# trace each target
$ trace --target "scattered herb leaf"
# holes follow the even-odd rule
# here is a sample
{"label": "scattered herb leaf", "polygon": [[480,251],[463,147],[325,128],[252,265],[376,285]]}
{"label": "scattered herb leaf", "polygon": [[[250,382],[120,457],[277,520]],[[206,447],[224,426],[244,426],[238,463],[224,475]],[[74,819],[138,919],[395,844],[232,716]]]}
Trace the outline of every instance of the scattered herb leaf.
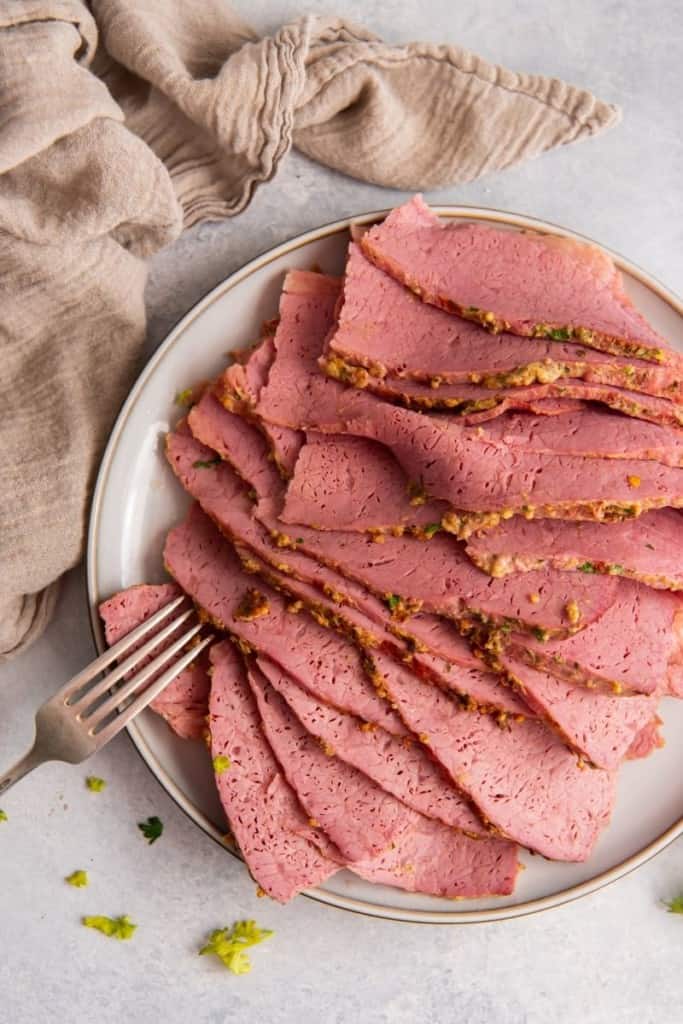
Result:
{"label": "scattered herb leaf", "polygon": [[569,340],[570,334],[568,328],[560,328],[556,329],[552,329],[548,331],[548,336],[552,339],[558,341],[565,341]]}
{"label": "scattered herb leaf", "polygon": [[102,792],[106,786],[105,780],[94,776],[90,776],[86,778],[86,785],[89,790],[93,792]]}
{"label": "scattered herb leaf", "polygon": [[175,395],[175,403],[180,406],[189,408],[194,404],[193,393],[193,388],[186,388]]}
{"label": "scattered herb leaf", "polygon": [[225,755],[217,755],[212,761],[214,772],[219,775],[223,773],[231,768],[231,761],[229,757]]}
{"label": "scattered herb leaf", "polygon": [[385,599],[388,607],[392,612],[398,609],[400,605],[401,601],[400,595],[392,594],[388,594]]}
{"label": "scattered herb leaf", "polygon": [[0,809],[0,822],[4,822],[8,821],[8,817],[5,811]]}
{"label": "scattered herb leaf", "polygon": [[249,973],[252,965],[246,949],[262,942],[273,934],[272,930],[260,929],[253,920],[237,921],[232,927],[214,930],[208,938],[205,944],[199,951],[199,955],[211,954],[217,956],[227,969],[237,975]]}
{"label": "scattered herb leaf", "polygon": [[193,468],[198,469],[204,469],[213,468],[221,463],[220,456],[210,460],[198,460],[193,463]]}
{"label": "scattered herb leaf", "polygon": [[533,634],[539,642],[544,643],[549,639],[548,631],[540,627],[536,627],[533,631]]}
{"label": "scattered herb leaf", "polygon": [[577,567],[578,571],[586,573],[595,573],[596,571],[595,566],[590,562],[585,562]]}
{"label": "scattered herb leaf", "polygon": [[663,901],[665,906],[668,910],[669,913],[678,914],[683,915],[683,892],[669,901]]}
{"label": "scattered herb leaf", "polygon": [[137,925],[133,924],[127,914],[115,919],[99,915],[94,916],[87,916],[82,918],[82,924],[86,927],[100,931],[106,936],[115,938],[119,940],[129,940],[137,929]]}
{"label": "scattered herb leaf", "polygon": [[440,522],[436,523],[427,524],[423,529],[425,536],[430,539],[438,532],[443,528]]}
{"label": "scattered herb leaf", "polygon": [[68,884],[78,888],[82,887],[86,887],[89,883],[87,872],[84,870],[77,870],[65,878],[65,880]]}
{"label": "scattered herb leaf", "polygon": [[163,834],[163,823],[156,815],[148,818],[145,822],[138,823],[138,827],[150,845],[156,841]]}

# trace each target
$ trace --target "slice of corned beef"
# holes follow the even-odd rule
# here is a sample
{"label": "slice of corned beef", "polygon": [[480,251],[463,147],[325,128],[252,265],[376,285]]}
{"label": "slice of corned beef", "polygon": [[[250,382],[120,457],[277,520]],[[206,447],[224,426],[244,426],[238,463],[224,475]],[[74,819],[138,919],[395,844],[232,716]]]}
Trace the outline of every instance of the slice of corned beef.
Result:
{"label": "slice of corned beef", "polygon": [[[679,693],[683,682],[683,673],[679,664],[683,647],[683,600],[680,595],[660,590],[654,590],[624,579],[611,606],[600,619],[561,642],[530,636],[513,635],[507,639],[506,649],[509,654],[535,667],[546,669],[571,681],[619,695],[648,694]],[[575,601],[574,615],[581,617],[581,601]]]}
{"label": "slice of corned beef", "polygon": [[525,699],[541,718],[555,728],[570,746],[598,768],[617,769],[641,731],[648,726],[656,712],[659,696],[623,698],[589,690],[580,684],[571,683],[557,678],[546,671],[533,668],[508,656],[503,652],[499,657],[499,663],[510,679],[521,691]]}
{"label": "slice of corned beef", "polygon": [[478,323],[456,317],[419,300],[416,295],[367,259],[359,245],[351,244],[345,271],[342,308],[320,365],[329,366],[332,377],[361,366],[373,377],[419,380],[435,388],[446,382],[482,384],[487,387],[507,387],[553,382],[564,377],[602,383],[682,401],[683,379],[677,368],[649,364],[622,356],[606,354],[574,343],[500,333],[494,342]]}
{"label": "slice of corned beef", "polygon": [[632,760],[643,759],[650,756],[655,751],[664,747],[665,742],[660,732],[661,720],[657,715],[636,736],[627,753],[627,759]]}
{"label": "slice of corned beef", "polygon": [[465,223],[444,226],[419,197],[415,196],[364,235],[359,242],[366,256],[429,303],[479,323],[495,333],[505,330],[521,336],[546,338],[556,341],[576,340],[584,346],[668,365],[681,365],[681,359],[642,317],[624,291],[621,276],[608,254],[594,246],[561,237],[500,229],[481,224]]}
{"label": "slice of corned beef", "polygon": [[597,407],[587,407],[574,413],[568,413],[560,418],[514,414],[502,416],[481,427],[479,435],[492,443],[528,452],[616,459],[642,459],[676,467],[683,465],[683,432],[654,424],[622,417]]}
{"label": "slice of corned beef", "polygon": [[604,573],[628,577],[658,589],[683,590],[683,567],[680,553],[683,546],[683,518],[678,510],[662,509],[646,513],[637,519],[609,524],[547,520],[527,520],[517,517],[502,523],[493,530],[468,538],[466,550],[472,561],[484,571],[495,577],[549,567],[586,573]]}
{"label": "slice of corned beef", "polygon": [[407,891],[423,893],[449,898],[470,898],[476,895],[507,895],[513,891],[518,869],[516,848],[512,843],[492,840],[473,840],[420,815],[415,828],[404,834],[394,848],[371,861],[350,865],[350,870],[370,882],[398,887]]}
{"label": "slice of corned beef", "polygon": [[248,668],[249,683],[256,700],[263,730],[284,775],[309,816],[309,824],[322,829],[340,851],[347,863],[375,857],[397,840],[411,825],[410,815],[405,806],[351,765],[335,756],[333,750],[323,748],[303,726],[283,699],[255,665]]}
{"label": "slice of corned beef", "polygon": [[418,742],[406,743],[405,738],[394,737],[379,727],[370,728],[358,719],[312,697],[272,662],[259,657],[258,666],[273,687],[284,699],[307,731],[336,756],[359,770],[406,805],[430,818],[479,837],[489,834],[471,805],[447,778],[442,768]]}
{"label": "slice of corned beef", "polygon": [[513,722],[509,729],[501,729],[489,716],[467,714],[444,692],[419,680],[406,669],[393,663],[382,654],[375,654],[374,660],[384,685],[407,725],[433,753],[459,787],[473,800],[483,817],[509,838],[554,860],[582,861],[587,859],[602,829],[608,824],[614,800],[616,774],[600,769],[586,770],[558,736],[539,721]]}
{"label": "slice of corned beef", "polygon": [[441,518],[449,509],[444,502],[429,501],[413,484],[412,489],[402,469],[386,447],[360,437],[325,435],[309,432],[298,456],[279,518],[285,523],[303,523],[325,530],[351,530],[360,532],[402,528],[427,536],[439,529]]}
{"label": "slice of corned beef", "polygon": [[[431,649],[424,644],[410,629],[391,631],[387,628],[386,615],[371,619],[352,606],[335,599],[256,558],[251,551],[236,543],[236,550],[248,571],[256,573],[275,589],[290,596],[308,610],[321,625],[340,631],[362,649],[370,651],[376,648],[403,662],[408,662],[417,674],[454,693],[463,705],[471,709],[489,712],[503,719],[510,715],[533,716],[530,708],[507,687],[503,686],[495,673],[486,670],[468,648],[463,658],[457,641],[466,646],[451,623],[449,642]],[[440,623],[436,617],[416,616],[422,626],[428,618]]]}
{"label": "slice of corned beef", "polygon": [[286,902],[303,889],[321,884],[341,866],[343,858],[321,831],[312,827],[294,792],[286,781],[262,731],[258,711],[247,681],[243,662],[232,644],[226,641],[211,647],[212,679],[210,699],[211,754],[213,758],[224,757],[228,758],[228,768],[216,772],[215,779],[221,801],[233,833],[252,876],[269,896],[281,902]]}
{"label": "slice of corned beef", "polygon": [[[426,819],[377,785],[366,775],[335,755],[333,751],[326,752],[304,728],[283,699],[257,669],[249,673],[250,684],[256,697],[265,733],[284,773],[310,817],[310,822],[321,827],[345,856],[348,867],[369,879],[428,894],[463,898],[511,892],[516,874],[517,857],[514,845],[495,839],[472,839],[434,820]],[[418,837],[408,839],[415,829]]]}
{"label": "slice of corned beef", "polygon": [[[369,721],[376,722],[395,734],[403,734],[405,729],[390,705],[377,694],[359,669],[361,655],[350,643],[316,623],[310,617],[289,613],[286,599],[261,582],[255,589],[253,577],[245,572],[233,548],[221,536],[208,517],[195,504],[185,521],[169,532],[164,549],[164,560],[168,571],[181,587],[210,618],[217,628],[229,631],[245,645],[271,658],[305,686],[314,686],[315,695]],[[327,670],[311,673],[311,668],[323,660]]]}
{"label": "slice of corned beef", "polygon": [[[336,420],[327,428],[332,432],[368,437],[389,447],[410,479],[421,481],[426,494],[469,513],[524,514],[529,517],[581,519],[607,519],[630,518],[650,508],[683,506],[683,469],[642,460],[595,458],[528,452],[501,442],[493,444],[475,430],[459,425],[451,418],[444,420],[388,405],[367,395],[349,393],[338,403]],[[458,516],[449,524],[459,526]]]}
{"label": "slice of corned beef", "polygon": [[283,476],[288,477],[292,470],[303,439],[298,431],[267,423],[256,416],[255,409],[261,389],[266,383],[270,367],[275,355],[274,337],[266,336],[246,357],[242,363],[237,362],[228,367],[214,384],[213,393],[223,407],[237,414],[250,417],[267,439],[272,457]]}
{"label": "slice of corned beef", "polygon": [[[150,704],[150,708],[162,717],[176,734],[184,739],[200,739],[205,735],[209,693],[208,662],[208,652],[204,652],[198,659],[176,677]],[[98,609],[105,627],[105,637],[108,645],[112,646],[174,598],[180,596],[181,590],[173,583],[156,585],[139,585],[120,592],[100,604]],[[161,647],[152,653],[151,658],[161,652]],[[174,637],[173,633],[165,643],[170,644]]]}

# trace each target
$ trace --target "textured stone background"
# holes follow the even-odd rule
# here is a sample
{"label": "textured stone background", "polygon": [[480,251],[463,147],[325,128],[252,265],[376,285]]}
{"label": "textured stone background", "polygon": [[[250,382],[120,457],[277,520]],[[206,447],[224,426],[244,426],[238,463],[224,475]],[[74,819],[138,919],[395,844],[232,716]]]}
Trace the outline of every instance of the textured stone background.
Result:
{"label": "textured stone background", "polygon": [[[683,885],[680,843],[634,874],[591,898],[543,915],[494,925],[442,928],[385,923],[343,913],[302,900],[284,909],[257,900],[240,867],[205,838],[172,803],[122,736],[88,768],[110,781],[102,797],[84,791],[85,770],[54,765],[41,770],[2,802],[12,819],[0,828],[0,1023],[13,1024],[162,1021],[204,1024],[289,1024],[307,1015],[323,1024],[412,1024],[416,1021],[474,1024],[674,1024],[681,1021],[680,960],[683,921],[663,912],[657,902]],[[571,5],[545,0],[420,0],[340,0],[324,4],[253,0],[237,5],[259,30],[266,31],[305,11],[337,11],[398,42],[417,38],[458,43],[513,68],[565,77],[624,107],[624,123],[605,137],[549,154],[535,162],[474,184],[430,194],[432,201],[472,203],[529,213],[582,231],[630,257],[680,293],[683,267],[683,149],[680,98],[683,91],[683,18],[678,0],[575,0]],[[301,231],[351,213],[387,206],[403,197],[325,171],[292,154],[275,182],[260,190],[249,210],[231,223],[199,227],[156,259],[149,288],[150,351],[184,312],[208,289],[251,257]],[[54,626],[28,656],[0,670],[0,763],[10,762],[29,741],[33,708],[92,656],[81,574],[71,573]],[[256,951],[253,974],[237,979],[194,952],[209,928],[251,914],[278,932],[274,940]],[[132,943],[114,944],[78,926],[82,912],[129,913],[141,928]],[[163,841],[143,847],[134,822],[158,813],[167,825]],[[92,869],[91,889],[74,891],[60,880],[77,866]]]}

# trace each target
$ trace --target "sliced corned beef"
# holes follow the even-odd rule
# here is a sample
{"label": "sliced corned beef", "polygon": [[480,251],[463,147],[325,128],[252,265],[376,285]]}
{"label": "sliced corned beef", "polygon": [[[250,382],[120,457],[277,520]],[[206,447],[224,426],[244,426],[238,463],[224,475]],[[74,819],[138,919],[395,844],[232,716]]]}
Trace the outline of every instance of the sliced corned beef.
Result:
{"label": "sliced corned beef", "polygon": [[398,887],[404,890],[455,899],[470,898],[476,895],[507,895],[513,891],[518,869],[516,848],[512,843],[492,840],[473,840],[466,836],[461,835],[433,820],[417,815],[416,827],[405,833],[394,847],[371,861],[350,865],[350,870],[370,882]]}
{"label": "sliced corned beef", "polygon": [[323,830],[340,851],[347,863],[375,857],[397,840],[411,825],[411,817],[404,805],[351,765],[335,756],[333,750],[326,751],[306,729],[256,666],[250,666],[247,671],[249,684],[255,697],[264,733],[285,777],[309,816],[309,825]]}
{"label": "sliced corned beef", "polygon": [[619,354],[623,353],[656,363],[681,365],[681,359],[637,311],[623,289],[622,277],[608,254],[594,246],[561,237],[500,229],[474,222],[444,226],[418,195],[414,197],[361,237],[360,244],[366,256],[421,297],[426,302],[479,323],[495,333],[504,330],[523,336],[546,338],[562,342],[573,339],[585,346]]}
{"label": "sliced corned beef", "polygon": [[[454,625],[433,616],[419,615],[410,621],[410,628],[388,628],[388,615],[378,615],[372,619],[352,606],[341,601],[341,593],[334,598],[254,557],[252,552],[236,543],[236,549],[248,571],[256,573],[274,588],[300,602],[320,624],[340,631],[361,648],[370,651],[376,647],[402,662],[409,662],[416,673],[455,694],[465,707],[493,713],[503,719],[510,715],[533,715],[531,709],[506,686],[502,686],[497,675],[485,669],[456,631]],[[420,639],[421,632],[435,643],[431,648]],[[435,629],[433,624],[442,625],[444,629]],[[444,641],[447,628],[451,632]]]}
{"label": "sliced corned beef", "polygon": [[246,357],[243,363],[235,363],[228,367],[214,384],[213,391],[222,406],[233,412],[250,417],[267,439],[273,459],[281,473],[286,477],[290,475],[303,439],[298,431],[267,423],[255,415],[255,409],[261,389],[265,385],[275,353],[274,337],[266,336]]}
{"label": "sliced corned beef", "polygon": [[658,697],[634,697],[627,699],[589,690],[581,685],[558,679],[546,671],[533,668],[508,656],[503,652],[499,657],[499,663],[510,679],[521,691],[525,699],[540,717],[556,728],[570,746],[599,768],[616,769],[624,758],[641,731],[648,726],[656,712]]}
{"label": "sliced corned beef", "polygon": [[661,509],[646,513],[637,519],[608,524],[546,520],[527,520],[517,517],[502,523],[493,530],[469,538],[465,547],[469,556],[482,570],[495,577],[544,568],[548,566],[561,570],[613,574],[632,578],[649,586],[660,589],[683,590],[683,566],[681,560],[683,545],[683,517],[678,510]]}
{"label": "sliced corned beef", "polygon": [[[507,652],[535,667],[544,668],[571,681],[618,694],[662,694],[668,692],[678,693],[683,677],[679,663],[683,645],[683,600],[680,595],[660,590],[655,590],[624,579],[611,606],[600,619],[561,642],[527,636],[511,636],[506,645]],[[580,622],[581,602],[577,599],[572,609]]]}
{"label": "sliced corned beef", "polygon": [[373,657],[384,685],[407,725],[433,753],[456,783],[474,802],[484,817],[508,837],[552,859],[583,862],[589,856],[601,830],[608,824],[614,800],[615,774],[600,769],[590,770],[580,767],[575,756],[558,736],[539,721],[513,722],[509,729],[501,729],[489,716],[467,714],[444,692],[419,680],[407,670],[378,653]]}
{"label": "sliced corned beef", "polygon": [[608,384],[680,401],[683,395],[683,378],[677,369],[604,353],[567,341],[526,337],[505,333],[499,334],[494,342],[478,323],[456,317],[419,300],[416,295],[367,259],[358,245],[351,243],[345,273],[342,304],[337,325],[328,342],[322,365],[329,365],[333,377],[337,362],[367,369],[371,376],[420,380],[437,389],[443,382],[482,384],[487,387],[507,387],[553,382],[562,377]]}
{"label": "sliced corned beef", "polygon": [[[471,654],[465,664],[468,671],[454,675],[441,659],[453,659],[461,666],[466,646],[453,627],[436,620],[430,623],[428,616],[416,616],[411,622],[410,627],[393,622],[385,604],[359,584],[342,576],[298,551],[277,548],[262,525],[252,517],[252,507],[243,485],[228,465],[211,466],[211,452],[182,430],[167,436],[167,456],[184,489],[197,499],[204,510],[233,542],[247,547],[247,557],[251,567],[279,588],[316,611],[345,626],[349,635],[367,645],[380,644],[402,658],[420,643],[413,639],[412,622],[416,623],[415,633],[440,635],[436,658],[422,653],[416,655],[420,668],[440,683],[455,689],[471,703],[509,713],[524,713],[526,709],[516,698],[499,685],[490,673],[481,671]],[[259,568],[258,558],[266,560],[267,568]]]}
{"label": "sliced corned beef", "polygon": [[[206,717],[208,712],[209,680],[207,672],[209,655],[205,651],[198,659],[176,677],[149,705],[151,709],[161,716],[178,736],[185,739],[202,739],[206,730]],[[101,603],[98,610],[105,626],[105,637],[108,645],[112,646],[165,605],[180,594],[179,588],[173,583],[156,585],[138,585],[118,593]],[[160,652],[154,651],[150,659]],[[167,642],[172,643],[173,633]]]}
{"label": "sliced corned beef", "polygon": [[216,785],[232,831],[253,877],[272,898],[284,903],[302,890],[322,883],[340,867],[342,857],[320,830],[312,827],[295,794],[284,778],[272,751],[263,734],[256,704],[247,683],[244,666],[233,645],[227,641],[211,647],[212,679],[210,702],[211,757],[228,757],[229,767],[216,773]]}
{"label": "sliced corned beef", "polygon": [[413,485],[413,494],[403,471],[389,450],[384,446],[360,437],[325,435],[309,432],[296,462],[279,518],[286,524],[307,523],[317,529],[367,531],[395,528],[411,529],[427,537],[438,529],[442,517],[448,510],[446,503],[427,500]]}
{"label": "sliced corned beef", "polygon": [[[259,584],[257,596],[263,601],[255,614],[248,599],[254,589],[254,578],[245,572],[231,545],[223,539],[208,517],[195,504],[185,521],[169,532],[164,549],[164,561],[169,572],[181,587],[212,620],[217,627],[229,631],[250,647],[274,660],[305,686],[307,680],[315,685],[315,695],[367,720],[376,722],[397,735],[406,731],[388,703],[378,696],[359,670],[361,654],[341,637],[317,624],[308,617],[289,613],[284,598],[265,584]],[[327,670],[311,674],[311,668],[319,661],[325,664]]]}
{"label": "sliced corned beef", "polygon": [[550,518],[587,519],[630,518],[650,508],[683,506],[683,469],[642,460],[628,459],[621,460],[529,452],[501,443],[492,444],[475,430],[459,425],[451,418],[444,420],[391,406],[359,392],[338,403],[337,418],[328,430],[371,438],[389,447],[411,480],[420,480],[427,494],[469,513],[515,513]]}
{"label": "sliced corned beef", "polygon": [[449,412],[465,425],[474,425],[494,419],[506,412],[518,410],[541,415],[558,415],[584,408],[586,402],[597,402],[629,417],[674,429],[683,427],[683,408],[667,399],[626,390],[613,385],[570,379],[555,382],[514,387],[488,387],[468,384],[444,384],[436,388],[420,382],[406,381],[396,378],[379,378],[346,374],[345,380],[380,397],[419,411]]}
{"label": "sliced corned beef", "polygon": [[250,684],[256,696],[264,730],[283,771],[309,815],[311,824],[320,826],[345,856],[349,868],[368,879],[427,894],[462,898],[511,893],[516,875],[517,855],[513,844],[490,838],[474,840],[434,820],[426,819],[377,785],[366,775],[338,757],[330,750],[328,754],[304,728],[283,699],[257,669],[249,673]]}
{"label": "sliced corned beef", "polygon": [[636,736],[627,753],[627,759],[632,760],[643,759],[650,756],[653,752],[664,747],[665,742],[660,732],[661,720],[657,715]]}
{"label": "sliced corned beef", "polygon": [[343,760],[365,774],[385,790],[416,811],[473,835],[480,836],[489,834],[471,805],[447,778],[441,766],[432,758],[421,744],[392,736],[380,727],[368,728],[364,722],[314,698],[297,684],[272,662],[259,658],[257,664],[270,683],[281,695],[308,732]]}

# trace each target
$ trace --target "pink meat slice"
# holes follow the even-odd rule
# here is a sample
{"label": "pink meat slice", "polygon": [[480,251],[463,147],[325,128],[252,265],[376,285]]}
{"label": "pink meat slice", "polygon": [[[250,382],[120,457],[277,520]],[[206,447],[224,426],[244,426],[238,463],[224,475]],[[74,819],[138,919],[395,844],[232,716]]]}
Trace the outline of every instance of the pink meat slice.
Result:
{"label": "pink meat slice", "polygon": [[583,861],[588,858],[600,833],[608,824],[615,797],[615,773],[599,769],[588,771],[581,767],[560,738],[539,721],[526,721],[513,724],[510,729],[501,729],[489,716],[469,714],[459,709],[453,700],[437,688],[429,686],[381,654],[376,654],[375,662],[386,687],[406,724],[432,752],[456,783],[474,802],[483,816],[509,838],[552,859],[567,861]]}
{"label": "pink meat slice", "polygon": [[297,431],[267,423],[256,417],[254,412],[260,392],[267,380],[269,370],[275,355],[275,347],[273,335],[268,335],[245,358],[242,363],[235,363],[228,367],[214,385],[213,391],[218,400],[230,411],[251,417],[265,436],[269,444],[270,451],[276,464],[285,477],[291,473],[303,438]]}
{"label": "pink meat slice", "polygon": [[394,847],[373,860],[351,865],[350,869],[356,874],[373,883],[398,887],[404,890],[455,899],[487,895],[500,896],[510,894],[514,888],[518,867],[516,848],[512,843],[492,840],[474,840],[461,835],[433,820],[418,815],[415,827],[404,834]]}
{"label": "pink meat slice", "polygon": [[654,590],[624,579],[612,605],[601,618],[560,643],[551,640],[547,642],[528,636],[511,636],[506,646],[508,653],[536,667],[544,668],[573,681],[622,694],[649,694],[678,693],[683,683],[683,675],[679,662],[682,653],[683,601],[680,595],[660,590]]}
{"label": "pink meat slice", "polygon": [[570,746],[599,768],[616,769],[629,752],[642,730],[646,729],[656,713],[659,696],[625,698],[588,690],[583,686],[559,679],[547,672],[517,661],[503,653],[499,659],[501,666],[521,689],[525,699],[540,717],[556,728]]}
{"label": "pink meat slice", "polygon": [[453,316],[425,302],[366,258],[359,245],[350,244],[343,289],[343,303],[323,361],[334,375],[339,362],[368,369],[372,376],[422,381],[438,389],[442,383],[469,383],[500,387],[551,382],[564,377],[611,384],[680,401],[683,394],[683,380],[677,368],[648,364],[639,360],[605,353],[575,343],[501,333],[494,340],[478,323]]}
{"label": "pink meat slice", "polygon": [[442,823],[480,837],[489,834],[470,804],[448,779],[442,769],[420,744],[406,742],[377,727],[369,729],[359,720],[317,700],[299,686],[278,667],[265,659],[258,659],[258,666],[271,685],[284,699],[307,731],[328,749],[333,750],[338,758],[362,772],[408,807]]}
{"label": "pink meat slice", "polygon": [[279,519],[288,524],[306,523],[322,530],[350,530],[361,532],[394,527],[414,528],[437,527],[449,508],[446,503],[421,498],[419,505],[411,498],[409,482],[400,466],[387,448],[373,441],[359,437],[328,435],[309,432],[299,454],[285,497]]}
{"label": "pink meat slice", "polygon": [[[254,588],[254,579],[243,568],[234,550],[196,504],[184,522],[169,532],[164,549],[164,560],[168,571],[178,584],[211,618],[218,628],[223,628],[260,653],[270,657],[304,685],[313,686],[316,696],[364,719],[381,725],[393,734],[403,734],[405,729],[390,705],[377,694],[361,671],[361,654],[341,637],[320,626],[308,617],[289,613],[285,598],[260,581],[258,590],[268,601],[268,613],[246,622],[238,616],[245,595]],[[324,664],[325,670],[315,670],[317,663]]]}
{"label": "pink meat slice", "polygon": [[210,699],[211,741],[211,757],[228,757],[230,768],[215,775],[219,796],[234,835],[252,876],[268,895],[283,904],[303,889],[321,884],[340,868],[343,859],[328,839],[311,825],[293,790],[286,781],[263,733],[257,707],[247,682],[244,665],[233,645],[226,641],[211,647],[212,679]]}
{"label": "pink meat slice", "polygon": [[521,336],[546,336],[562,342],[574,337],[587,347],[671,365],[681,364],[680,358],[637,311],[623,289],[622,277],[608,254],[594,246],[561,237],[505,230],[471,222],[444,227],[418,194],[361,237],[360,245],[369,259],[429,303],[465,317],[481,321],[495,331],[504,329]]}
{"label": "pink meat slice", "polygon": [[347,863],[375,857],[397,840],[411,826],[411,817],[405,806],[348,763],[334,756],[328,756],[313,736],[306,730],[278,692],[274,690],[256,666],[248,668],[249,684],[256,700],[264,733],[285,777],[309,816],[309,824],[322,829],[340,851]]}
{"label": "pink meat slice", "polygon": [[[210,683],[207,672],[208,656],[203,654],[170,683],[150,704],[150,708],[162,717],[176,734],[184,739],[202,739],[206,730],[206,721]],[[108,645],[112,646],[182,592],[173,582],[159,585],[139,585],[118,593],[101,603],[98,610],[105,626],[105,637]],[[162,651],[161,647],[149,657],[153,657]]]}
{"label": "pink meat slice", "polygon": [[475,564],[495,577],[549,567],[561,570],[589,573],[608,573],[628,577],[657,589],[683,590],[683,567],[680,553],[683,546],[683,518],[678,510],[661,509],[646,513],[637,519],[609,524],[586,522],[577,523],[554,520],[525,520],[519,517],[503,522],[492,531],[468,538],[466,551]]}
{"label": "pink meat slice", "polygon": [[[183,487],[198,500],[202,508],[233,542],[248,549],[242,558],[249,560],[250,568],[259,566],[254,557],[266,560],[259,572],[281,589],[310,606],[323,607],[332,615],[341,618],[351,632],[366,640],[369,636],[401,658],[414,646],[411,642],[412,627],[400,627],[399,635],[390,631],[391,622],[386,605],[360,585],[343,577],[300,552],[276,547],[265,529],[253,516],[253,508],[243,485],[228,465],[210,466],[211,452],[186,433],[180,430],[167,438],[167,456]],[[455,690],[479,705],[511,713],[528,713],[521,702],[500,685],[492,674],[481,670],[471,655],[463,663],[463,649],[468,650],[453,627],[438,620],[430,624],[428,616],[416,616],[417,632],[439,634],[438,658],[422,652],[414,654],[416,664],[438,682]],[[454,674],[442,658],[466,665],[466,671]]]}
{"label": "pink meat slice", "polygon": [[601,384],[583,380],[565,379],[554,382],[512,387],[487,387],[469,384],[443,384],[436,388],[422,382],[408,381],[393,377],[379,378],[355,378],[355,384],[384,399],[421,411],[451,412],[463,425],[474,425],[494,419],[508,411],[520,411],[542,415],[559,415],[568,412],[580,412],[588,402],[600,403],[613,411],[638,420],[678,430],[683,426],[683,410],[680,405],[664,398],[627,390],[611,384]]}

